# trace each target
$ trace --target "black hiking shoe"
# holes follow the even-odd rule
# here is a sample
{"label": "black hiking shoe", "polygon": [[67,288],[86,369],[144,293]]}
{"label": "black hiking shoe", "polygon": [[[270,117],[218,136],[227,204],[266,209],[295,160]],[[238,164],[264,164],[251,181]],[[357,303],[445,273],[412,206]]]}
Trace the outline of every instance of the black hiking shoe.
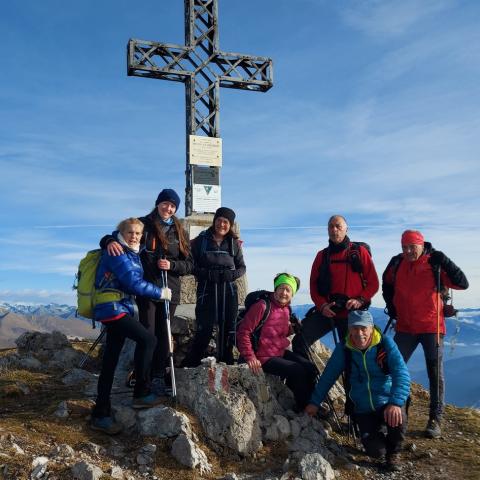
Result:
{"label": "black hiking shoe", "polygon": [[115,435],[121,432],[123,428],[121,424],[115,421],[110,415],[106,417],[93,417],[90,424],[90,428],[97,431],[100,431],[109,435]]}
{"label": "black hiking shoe", "polygon": [[399,453],[387,453],[386,456],[384,467],[385,470],[389,472],[397,472],[401,470],[400,466],[401,462]]}
{"label": "black hiking shoe", "polygon": [[438,419],[432,418],[430,418],[427,424],[427,426],[425,432],[425,436],[428,438],[436,439],[440,437],[441,435],[441,430],[440,423]]}

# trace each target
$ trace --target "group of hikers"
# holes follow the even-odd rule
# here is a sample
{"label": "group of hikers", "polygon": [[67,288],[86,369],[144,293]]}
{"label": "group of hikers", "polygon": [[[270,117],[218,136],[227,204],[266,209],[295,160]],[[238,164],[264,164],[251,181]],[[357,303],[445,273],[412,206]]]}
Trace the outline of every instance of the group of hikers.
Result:
{"label": "group of hikers", "polygon": [[[94,315],[106,328],[106,340],[96,402],[92,414],[91,428],[112,434],[122,430],[111,414],[110,395],[116,366],[126,337],[135,340],[133,408],[148,408],[162,403],[172,388],[172,369],[167,365],[172,349],[168,315],[173,315],[180,300],[180,276],[192,274],[197,278],[196,330],[192,345],[181,367],[197,367],[206,354],[215,326],[217,359],[228,364],[235,363],[234,345],[254,375],[261,371],[281,377],[294,394],[297,412],[312,416],[321,415],[331,387],[342,375],[347,399],[347,412],[353,420],[368,456],[385,459],[385,468],[398,470],[400,445],[405,437],[410,390],[410,376],[406,364],[418,345],[422,344],[429,381],[430,399],[429,420],[424,434],[431,438],[439,438],[444,408],[443,341],[445,333],[445,292],[449,289],[466,289],[469,283],[462,271],[443,253],[433,248],[418,230],[406,230],[401,237],[402,253],[393,257],[382,276],[382,291],[388,315],[394,321],[395,337],[386,336],[375,324],[368,308],[380,285],[368,244],[349,240],[346,218],[336,214],[328,220],[328,246],[317,253],[310,274],[310,294],[315,305],[301,322],[292,315],[290,303],[300,287],[300,280],[286,271],[275,276],[272,292],[259,292],[246,308],[239,322],[236,280],[246,273],[241,242],[234,230],[235,212],[223,206],[215,212],[212,225],[190,243],[176,215],[181,199],[173,189],[163,189],[158,196],[153,210],[145,217],[124,219],[112,234],[101,238],[102,253],[95,280],[95,288],[120,290],[125,293],[120,299],[95,305]],[[333,332],[336,346],[321,375],[312,359],[312,344],[329,332]]]}

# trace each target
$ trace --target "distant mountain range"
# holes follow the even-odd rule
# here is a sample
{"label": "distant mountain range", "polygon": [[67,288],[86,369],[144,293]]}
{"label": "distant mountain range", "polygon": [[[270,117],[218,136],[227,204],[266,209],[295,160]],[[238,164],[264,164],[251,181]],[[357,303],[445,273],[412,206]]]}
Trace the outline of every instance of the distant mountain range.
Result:
{"label": "distant mountain range", "polygon": [[[446,402],[461,406],[471,406],[480,409],[480,376],[478,372],[480,365],[480,309],[461,309],[458,313],[458,318],[447,318],[447,334],[445,340],[444,365],[446,381]],[[425,362],[421,346],[419,346],[410,360],[408,364],[413,380],[428,388],[428,380],[425,368]],[[386,325],[388,318],[381,308],[370,307],[375,323],[383,330]],[[293,306],[293,310],[301,320],[312,306],[311,304]],[[321,341],[331,348],[334,347],[332,335],[328,334]],[[388,334],[393,335],[391,329]]]}
{"label": "distant mountain range", "polygon": [[76,317],[76,308],[72,306],[52,304],[44,305],[32,305],[0,303],[0,348],[12,347],[15,346],[14,340],[26,331],[34,331],[49,332],[57,330],[71,337],[89,338],[96,337],[98,330],[93,330],[90,320],[80,317]]}
{"label": "distant mountain range", "polygon": [[[463,309],[459,311],[458,318],[447,319],[447,335],[445,341],[444,365],[447,385],[446,392],[447,402],[460,406],[471,406],[480,407],[480,376],[478,370],[480,363],[480,309]],[[71,337],[94,338],[98,335],[99,330],[92,330],[91,320],[76,316],[76,308],[69,305],[48,304],[44,305],[11,304],[0,302],[0,348],[15,347],[14,340],[24,332],[32,330],[46,332],[57,330]],[[422,349],[419,346],[409,362],[409,366],[413,380],[426,386],[428,385]],[[376,324],[383,329],[388,319],[382,309],[373,307],[371,311]],[[311,304],[293,306],[293,310],[301,320],[312,306]],[[328,334],[321,341],[331,348],[334,347],[332,335]]]}

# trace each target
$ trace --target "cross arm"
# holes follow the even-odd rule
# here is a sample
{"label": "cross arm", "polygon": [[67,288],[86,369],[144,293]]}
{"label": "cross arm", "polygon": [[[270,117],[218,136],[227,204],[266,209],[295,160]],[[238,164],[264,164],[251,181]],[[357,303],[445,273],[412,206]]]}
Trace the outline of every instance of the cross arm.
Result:
{"label": "cross arm", "polygon": [[194,74],[189,70],[190,60],[191,48],[179,45],[153,42],[134,39],[130,39],[127,45],[127,74],[130,76],[136,76],[165,79],[173,81],[183,82]]}
{"label": "cross arm", "polygon": [[273,86],[273,63],[271,59],[266,57],[253,56],[226,52],[219,52],[211,63],[215,63],[219,71],[218,76],[221,87],[249,90],[265,92]]}

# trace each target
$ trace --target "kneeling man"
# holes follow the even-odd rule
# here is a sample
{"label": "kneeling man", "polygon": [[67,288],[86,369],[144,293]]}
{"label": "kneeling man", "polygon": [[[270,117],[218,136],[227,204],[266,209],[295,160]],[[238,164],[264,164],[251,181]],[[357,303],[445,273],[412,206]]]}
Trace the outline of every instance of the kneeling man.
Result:
{"label": "kneeling man", "polygon": [[398,455],[407,427],[406,405],[410,390],[410,376],[404,360],[392,338],[383,336],[379,328],[374,325],[371,312],[356,310],[348,313],[348,335],[346,343],[339,343],[332,354],[305,410],[311,416],[316,414],[319,406],[340,375],[345,371],[345,386],[347,402],[351,402],[353,419],[359,428],[362,443],[368,455],[377,459],[386,455],[386,468],[390,470],[398,470]]}

